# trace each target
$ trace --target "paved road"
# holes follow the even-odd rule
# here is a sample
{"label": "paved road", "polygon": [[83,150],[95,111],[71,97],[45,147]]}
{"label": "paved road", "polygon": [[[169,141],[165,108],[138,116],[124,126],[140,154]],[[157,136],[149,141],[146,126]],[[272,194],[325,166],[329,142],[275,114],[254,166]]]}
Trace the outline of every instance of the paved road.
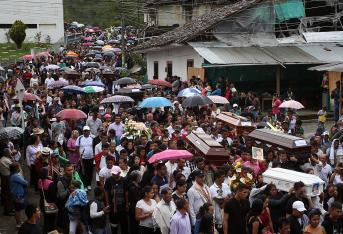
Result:
{"label": "paved road", "polygon": [[[16,230],[14,217],[2,216],[2,212],[3,214],[2,207],[0,207],[0,234],[12,234],[16,233]],[[305,132],[305,137],[308,139],[313,135],[316,130],[317,126],[317,122],[314,121],[312,122],[303,123],[303,127]],[[34,191],[34,190],[30,188],[28,198],[29,196],[29,202],[31,202],[37,204],[39,203],[39,194]],[[23,166],[24,170],[25,178],[29,178],[28,172],[24,164]],[[333,124],[333,122],[328,122],[326,126],[327,131]],[[25,217],[24,213],[22,217]]]}

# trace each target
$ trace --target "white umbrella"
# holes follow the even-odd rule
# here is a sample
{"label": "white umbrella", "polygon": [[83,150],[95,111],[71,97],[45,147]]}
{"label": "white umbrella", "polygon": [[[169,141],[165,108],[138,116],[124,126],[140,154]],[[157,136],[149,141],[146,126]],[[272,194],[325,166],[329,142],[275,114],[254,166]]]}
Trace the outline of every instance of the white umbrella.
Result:
{"label": "white umbrella", "polygon": [[101,104],[110,103],[117,103],[130,102],[134,102],[134,100],[130,97],[128,96],[117,95],[113,96],[106,98],[101,101]]}
{"label": "white umbrella", "polygon": [[221,104],[229,104],[229,102],[225,97],[214,95],[210,96],[206,96],[214,102],[212,103]]}
{"label": "white umbrella", "polygon": [[60,66],[54,64],[50,64],[45,68],[48,70],[55,70],[60,69]]}
{"label": "white umbrella", "polygon": [[300,102],[293,100],[287,100],[289,101],[285,101],[278,107],[283,108],[298,109],[303,109],[304,107]]}

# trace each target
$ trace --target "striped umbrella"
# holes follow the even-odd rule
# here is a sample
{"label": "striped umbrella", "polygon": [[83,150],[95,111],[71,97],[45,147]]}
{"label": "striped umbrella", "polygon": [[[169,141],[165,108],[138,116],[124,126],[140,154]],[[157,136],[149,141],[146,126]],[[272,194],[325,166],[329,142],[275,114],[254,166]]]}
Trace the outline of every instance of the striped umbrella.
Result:
{"label": "striped umbrella", "polygon": [[100,104],[111,103],[119,103],[130,102],[134,102],[134,101],[131,97],[127,96],[117,95],[116,95],[103,99],[100,103]]}
{"label": "striped umbrella", "polygon": [[104,89],[103,87],[93,86],[87,86],[83,88],[83,91],[88,94],[101,92],[105,90]]}

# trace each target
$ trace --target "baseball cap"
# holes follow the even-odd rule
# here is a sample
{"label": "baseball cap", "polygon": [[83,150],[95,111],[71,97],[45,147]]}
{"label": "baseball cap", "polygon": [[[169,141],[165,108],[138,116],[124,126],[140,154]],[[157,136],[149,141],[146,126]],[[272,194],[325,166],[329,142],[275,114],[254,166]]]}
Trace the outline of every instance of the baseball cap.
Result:
{"label": "baseball cap", "polygon": [[239,106],[237,105],[239,104],[234,103],[236,104],[233,104],[233,106],[234,108]]}
{"label": "baseball cap", "polygon": [[294,203],[293,201],[292,208],[293,209],[295,209],[299,211],[299,212],[303,212],[307,210],[306,209],[303,202],[301,201],[295,201]]}
{"label": "baseball cap", "polygon": [[324,131],[322,134],[323,136],[328,135],[329,135],[329,132],[328,131]]}
{"label": "baseball cap", "polygon": [[84,126],[83,129],[83,131],[90,131],[90,127],[88,126]]}
{"label": "baseball cap", "polygon": [[111,174],[119,175],[121,172],[120,167],[118,166],[113,166],[111,170]]}

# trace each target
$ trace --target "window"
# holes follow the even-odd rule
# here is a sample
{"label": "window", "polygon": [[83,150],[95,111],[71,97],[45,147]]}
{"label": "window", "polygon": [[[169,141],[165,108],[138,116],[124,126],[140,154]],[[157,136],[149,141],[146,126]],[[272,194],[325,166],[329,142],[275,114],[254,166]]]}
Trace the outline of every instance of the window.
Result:
{"label": "window", "polygon": [[172,69],[172,61],[167,61],[167,69],[166,73],[167,71],[167,76],[170,77],[172,77],[173,74]]}
{"label": "window", "polygon": [[[12,26],[12,24],[0,24],[0,29],[10,29]],[[35,29],[37,28],[37,24],[26,24],[27,28],[30,29]]]}
{"label": "window", "polygon": [[194,60],[192,59],[187,59],[187,68],[192,67],[194,67]]}
{"label": "window", "polygon": [[158,79],[159,75],[158,72],[159,66],[158,61],[154,61],[154,66],[153,79]]}

